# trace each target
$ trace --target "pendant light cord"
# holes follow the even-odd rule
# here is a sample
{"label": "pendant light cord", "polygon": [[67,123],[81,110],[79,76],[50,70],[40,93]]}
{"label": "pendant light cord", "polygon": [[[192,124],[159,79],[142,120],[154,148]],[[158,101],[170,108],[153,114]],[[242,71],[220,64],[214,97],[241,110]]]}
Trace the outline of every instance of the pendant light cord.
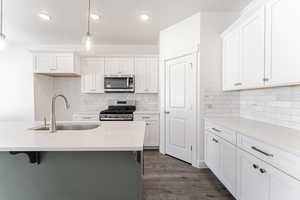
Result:
{"label": "pendant light cord", "polygon": [[1,2],[0,1],[1,6],[0,4],[1,8],[1,12],[0,15],[1,19],[0,32],[0,34],[3,34],[3,0],[0,0]]}
{"label": "pendant light cord", "polygon": [[[90,34],[90,12],[91,7],[90,3],[91,5],[91,0],[89,0],[88,5],[88,32],[86,33]],[[2,1],[3,0],[1,0],[1,1]]]}

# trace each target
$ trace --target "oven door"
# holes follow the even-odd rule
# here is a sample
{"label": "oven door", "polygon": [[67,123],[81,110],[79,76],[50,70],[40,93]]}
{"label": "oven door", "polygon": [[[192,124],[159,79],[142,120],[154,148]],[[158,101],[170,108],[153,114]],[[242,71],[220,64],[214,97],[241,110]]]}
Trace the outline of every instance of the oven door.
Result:
{"label": "oven door", "polygon": [[134,79],[133,77],[125,76],[108,76],[104,77],[104,88],[105,92],[109,93],[116,92],[134,92]]}

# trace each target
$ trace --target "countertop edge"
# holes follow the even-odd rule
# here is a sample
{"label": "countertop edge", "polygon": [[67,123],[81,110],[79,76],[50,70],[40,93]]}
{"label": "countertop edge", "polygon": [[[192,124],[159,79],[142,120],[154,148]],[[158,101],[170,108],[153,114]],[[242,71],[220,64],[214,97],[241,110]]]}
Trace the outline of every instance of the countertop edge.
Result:
{"label": "countertop edge", "polygon": [[248,121],[253,123],[257,123],[259,125],[264,125],[269,126],[275,128],[285,129],[287,133],[288,134],[293,135],[291,134],[295,135],[295,133],[299,133],[299,139],[300,137],[300,130],[290,128],[276,125],[269,123],[245,118],[237,117],[230,118],[218,117],[213,118],[212,117],[208,117],[203,119],[209,123],[210,123],[218,125],[235,132],[238,134],[257,140],[261,142],[275,147],[282,150],[283,151],[293,154],[300,157],[300,149],[296,150],[298,149],[291,148],[286,145],[282,145],[277,143],[275,143],[270,140],[266,140],[255,136],[255,135],[247,133],[251,131],[243,131],[238,125],[235,127],[230,127],[223,124],[225,123],[220,123],[220,122],[216,120],[225,120],[230,121],[230,120],[234,121],[235,120]]}

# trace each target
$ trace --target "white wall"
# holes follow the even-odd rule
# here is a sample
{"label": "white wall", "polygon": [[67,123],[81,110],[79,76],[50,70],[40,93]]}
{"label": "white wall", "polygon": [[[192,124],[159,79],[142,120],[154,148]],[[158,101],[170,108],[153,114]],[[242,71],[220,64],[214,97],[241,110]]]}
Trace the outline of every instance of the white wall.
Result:
{"label": "white wall", "polygon": [[201,126],[198,138],[198,157],[200,164],[204,159],[204,132],[203,121],[204,117],[231,116],[239,116],[239,92],[228,92],[226,93],[222,91],[222,41],[220,35],[238,16],[238,13],[220,12],[203,12],[201,15],[201,30],[200,61],[200,107],[201,115],[199,123]]}
{"label": "white wall", "polygon": [[181,56],[187,53],[196,52],[200,43],[200,13],[198,13],[168,28],[161,31],[160,34],[160,55],[164,60]]}
{"label": "white wall", "polygon": [[0,104],[0,120],[7,120],[5,121],[14,120],[29,121],[33,120],[34,112],[34,108],[33,104],[34,100],[33,95],[33,83],[32,58],[31,54],[27,51],[26,47],[19,46],[11,44],[8,44],[6,49],[2,52],[0,52],[0,89],[1,93]]}

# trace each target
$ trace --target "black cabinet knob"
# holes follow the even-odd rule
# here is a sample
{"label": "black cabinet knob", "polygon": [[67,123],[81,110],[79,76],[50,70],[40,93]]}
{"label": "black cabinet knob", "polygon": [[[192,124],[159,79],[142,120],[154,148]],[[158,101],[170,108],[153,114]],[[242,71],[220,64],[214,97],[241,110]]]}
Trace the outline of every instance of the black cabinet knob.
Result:
{"label": "black cabinet knob", "polygon": [[258,165],[254,164],[253,163],[253,168],[256,169],[260,168],[259,167]]}
{"label": "black cabinet knob", "polygon": [[266,170],[261,168],[260,171],[262,174],[266,173]]}

